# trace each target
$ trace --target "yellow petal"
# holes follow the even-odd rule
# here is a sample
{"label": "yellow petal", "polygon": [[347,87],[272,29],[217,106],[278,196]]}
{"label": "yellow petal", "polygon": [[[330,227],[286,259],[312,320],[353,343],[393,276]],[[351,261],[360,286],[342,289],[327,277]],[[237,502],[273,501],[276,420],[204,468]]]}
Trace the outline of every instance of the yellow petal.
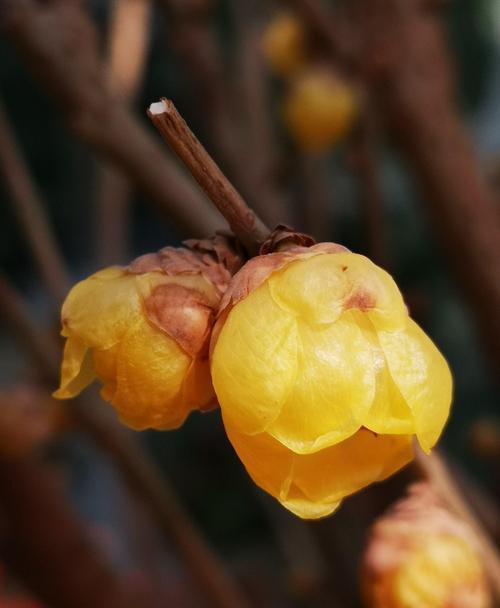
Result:
{"label": "yellow petal", "polygon": [[387,361],[389,371],[396,385],[412,412],[415,422],[416,433],[423,450],[429,452],[438,440],[448,416],[452,397],[452,378],[447,362],[433,343],[413,320],[408,319],[406,330],[391,332],[378,332],[379,340]]}
{"label": "yellow petal", "polygon": [[342,501],[327,503],[315,503],[306,497],[295,487],[287,499],[279,500],[280,504],[295,515],[303,519],[313,520],[323,518],[329,516],[338,509]]}
{"label": "yellow petal", "polygon": [[94,380],[95,374],[90,355],[86,346],[83,342],[75,338],[68,338],[66,341],[61,369],[61,380],[59,389],[53,393],[54,397],[61,399],[66,399],[71,398],[77,395]]}
{"label": "yellow petal", "polygon": [[440,608],[446,606],[461,606],[473,608],[488,608],[490,603],[480,560],[471,546],[460,537],[443,534],[439,536],[433,536],[422,542],[422,546],[410,554],[394,575],[392,591],[395,605],[411,608],[419,608],[423,606],[430,608]]}
{"label": "yellow petal", "polygon": [[352,312],[348,311],[337,322],[327,325],[309,325],[298,321],[299,335],[298,366],[300,371],[279,416],[266,427],[266,431],[293,451],[301,454],[314,452],[339,442],[354,434],[360,427],[372,404],[375,393],[375,374],[371,345]]}
{"label": "yellow petal", "polygon": [[407,436],[378,436],[366,430],[361,430],[346,441],[313,454],[296,454],[275,440],[266,433],[247,435],[239,432],[230,421],[224,417],[224,423],[229,439],[248,472],[256,484],[276,498],[285,506],[301,517],[310,518],[322,517],[334,511],[343,498],[374,482],[384,479],[409,462],[412,457],[411,437]]}
{"label": "yellow petal", "polygon": [[358,309],[364,312],[377,329],[392,330],[404,327],[407,319],[408,313],[401,294],[395,282],[388,273],[364,256],[348,252],[350,253],[341,253],[334,257],[335,263],[343,268],[349,283],[349,292],[345,297],[344,307]]}
{"label": "yellow petal", "polygon": [[394,381],[390,373],[384,352],[381,347],[378,336],[370,322],[360,317],[362,313],[356,313],[366,330],[366,335],[370,340],[372,345],[374,366],[376,374],[376,388],[374,401],[363,421],[363,426],[372,431],[379,434],[412,434],[416,432],[414,416],[406,401]]}
{"label": "yellow petal", "polygon": [[212,383],[209,363],[208,359],[194,359],[186,373],[181,390],[182,400],[188,409],[208,409],[217,403]]}
{"label": "yellow petal", "polygon": [[239,428],[248,432],[258,432],[262,430],[279,415],[281,408],[288,396],[297,375],[297,333],[295,317],[287,314],[275,303],[270,294],[267,284],[263,284],[235,306],[229,314],[221,330],[212,353],[211,367],[213,383],[220,405],[224,412]]}
{"label": "yellow petal", "polygon": [[339,444],[308,456],[296,456],[294,460],[294,482],[310,500],[331,502],[339,500],[374,482],[380,481],[388,477],[412,460],[413,455],[411,435],[377,435],[365,429],[361,429],[353,436]]}
{"label": "yellow petal", "polygon": [[151,427],[165,429],[179,427],[189,413],[182,400],[181,391],[183,381],[192,361],[173,340],[149,324],[141,315],[127,332],[120,343],[117,356],[116,390],[111,403],[117,408],[122,420],[131,427],[139,430]]}
{"label": "yellow petal", "polygon": [[344,310],[360,310],[367,315],[376,328],[385,330],[403,328],[406,322],[407,310],[400,292],[391,276],[364,256],[348,252],[331,254],[319,253],[311,257],[299,259],[289,264],[283,269],[274,273],[269,280],[270,289],[274,299],[284,308],[310,323],[330,323],[338,319]]}
{"label": "yellow petal", "polygon": [[342,265],[336,264],[336,258],[344,254],[319,254],[306,259],[299,259],[290,263],[283,269],[274,273],[269,279],[269,285],[271,293],[276,302],[285,310],[310,323],[331,323],[338,319],[343,311],[343,301],[350,288],[347,277],[342,270]]}
{"label": "yellow petal", "polygon": [[102,349],[110,348],[119,341],[141,311],[141,299],[138,293],[135,276],[127,274],[119,268],[109,268],[95,274],[74,286],[67,297],[62,310],[63,336],[76,336],[90,347],[96,347]]}

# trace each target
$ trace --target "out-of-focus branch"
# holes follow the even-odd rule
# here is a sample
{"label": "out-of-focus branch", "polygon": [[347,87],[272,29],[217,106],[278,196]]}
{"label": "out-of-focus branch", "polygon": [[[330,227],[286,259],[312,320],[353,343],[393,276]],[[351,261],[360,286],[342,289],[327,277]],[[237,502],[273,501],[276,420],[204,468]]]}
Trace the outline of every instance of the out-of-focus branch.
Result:
{"label": "out-of-focus branch", "polygon": [[420,449],[416,447],[416,463],[423,475],[430,483],[436,492],[446,504],[471,526],[475,533],[483,555],[485,568],[487,572],[496,598],[500,602],[500,557],[497,549],[462,496],[442,457],[435,451],[429,455],[425,455]]}
{"label": "out-of-focus branch", "polygon": [[[273,226],[277,223],[287,223],[295,226],[295,214],[292,210],[289,197],[284,195],[278,178],[280,158],[280,151],[275,138],[272,121],[271,81],[262,48],[263,31],[265,24],[262,8],[258,2],[248,2],[244,0],[232,0],[230,4],[232,11],[235,42],[235,54],[232,69],[232,100],[240,122],[245,145],[242,151],[242,166],[254,168],[248,176],[256,194],[248,199],[264,220]],[[261,200],[257,208],[253,204],[254,197]]]}
{"label": "out-of-focus branch", "polygon": [[135,99],[143,77],[144,68],[149,47],[149,32],[152,10],[151,0],[114,0],[109,36],[108,60],[109,64],[109,77],[111,89],[117,93],[124,102],[132,103]]}
{"label": "out-of-focus branch", "polygon": [[384,204],[377,164],[377,129],[370,109],[366,109],[362,123],[354,137],[352,144],[351,166],[358,179],[358,186],[361,201],[365,240],[368,254],[374,262],[388,270],[389,257],[387,240],[388,236],[384,219]]}
{"label": "out-of-focus branch", "polygon": [[[416,175],[423,194],[423,200],[438,238],[443,244],[452,266],[469,301],[497,376],[500,371],[500,231],[500,223],[493,199],[480,170],[469,139],[458,115],[454,101],[451,64],[442,27],[434,10],[421,0],[358,0],[349,4],[353,44],[347,58],[367,87],[371,100],[380,109],[380,115],[399,142],[409,164]],[[325,46],[338,61],[336,50],[339,38],[334,36],[335,22],[320,0],[290,0],[314,32],[325,41]]]}
{"label": "out-of-focus branch", "polygon": [[20,151],[1,102],[0,103],[0,170],[12,200],[13,206],[22,230],[25,234],[28,244],[31,248],[35,262],[38,266],[48,292],[57,308],[65,295],[69,283],[69,279],[47,219],[43,211],[43,203],[34,185],[24,159]]}
{"label": "out-of-focus branch", "polygon": [[[137,95],[142,79],[147,56],[152,8],[152,0],[114,0],[110,26],[108,50],[108,76],[110,88],[127,106],[131,107]],[[127,258],[128,232],[131,220],[130,214],[131,192],[130,183],[126,176],[111,165],[103,164],[99,169],[97,184],[96,209],[96,247],[97,258],[102,265],[124,263]]]}
{"label": "out-of-focus branch", "polygon": [[225,176],[189,128],[170,100],[165,99],[159,102],[151,104],[148,115],[168,144],[189,170],[200,186],[207,194],[217,208],[227,220],[231,229],[252,254],[258,253],[260,246],[271,232],[247,205],[240,195]]}
{"label": "out-of-focus branch", "polygon": [[[84,397],[72,401],[72,411],[77,421],[88,433],[105,454],[110,455],[129,485],[151,510],[160,528],[168,539],[173,541],[203,595],[215,608],[247,608],[248,604],[243,596],[184,509],[164,475],[138,445],[137,441],[111,418],[103,414],[101,406]],[[21,298],[7,280],[0,276],[0,313],[7,326],[13,330],[20,339],[49,382],[55,386],[58,373],[58,358],[56,348],[50,338],[38,330],[32,321]]]}
{"label": "out-of-focus branch", "polygon": [[7,564],[43,601],[54,608],[139,608],[135,599],[131,599],[126,588],[89,542],[82,525],[68,505],[67,501],[44,466],[31,459],[6,459],[0,456],[0,504],[2,515],[2,533],[0,537],[0,553]]}
{"label": "out-of-focus branch", "polygon": [[326,155],[320,155],[304,152],[298,154],[298,160],[303,191],[301,196],[305,231],[309,232],[318,242],[330,240],[332,236],[331,207],[332,190],[329,183],[328,158]]}
{"label": "out-of-focus branch", "polygon": [[0,0],[3,11],[3,28],[30,68],[58,104],[71,131],[107,161],[113,163],[167,215],[185,233],[208,234],[224,226],[222,221],[187,177],[163,152],[159,145],[130,113],[122,101],[111,93],[98,55],[95,29],[79,2],[41,3],[35,0],[24,0],[15,3]]}
{"label": "out-of-focus branch", "polygon": [[[250,99],[234,98],[224,71],[224,63],[211,21],[214,0],[160,0],[166,10],[170,26],[170,39],[175,51],[182,61],[190,77],[195,99],[204,99],[204,112],[215,154],[225,171],[242,192],[245,198],[264,220],[273,226],[279,223],[291,222],[291,213],[282,194],[272,179],[273,168],[269,165],[270,158],[263,139],[260,144],[261,155],[254,155],[253,145],[249,147],[247,135],[240,112],[242,106],[249,105]],[[260,91],[254,90],[252,94],[253,101]],[[252,140],[257,137],[257,133],[252,133]],[[252,28],[247,21],[246,26]]]}

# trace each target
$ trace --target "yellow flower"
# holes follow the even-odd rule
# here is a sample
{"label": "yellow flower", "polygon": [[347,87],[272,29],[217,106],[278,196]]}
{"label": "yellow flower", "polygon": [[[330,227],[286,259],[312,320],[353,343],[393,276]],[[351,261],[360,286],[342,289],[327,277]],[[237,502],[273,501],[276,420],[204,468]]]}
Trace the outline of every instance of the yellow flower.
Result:
{"label": "yellow flower", "polygon": [[299,19],[293,14],[284,12],[277,16],[270,24],[265,31],[263,39],[263,52],[268,62],[274,71],[284,76],[287,76],[295,72],[304,65],[306,57],[306,40],[305,31]]}
{"label": "yellow flower", "polygon": [[411,489],[411,495],[404,499],[387,515],[377,522],[372,531],[364,561],[362,584],[368,606],[375,608],[485,608],[491,607],[491,598],[473,532],[465,523],[454,516],[440,504],[426,484],[419,484]]}
{"label": "yellow flower", "polygon": [[211,362],[212,378],[229,438],[252,478],[286,507],[305,518],[321,517],[333,511],[341,499],[372,482],[384,479],[412,459],[412,436],[416,435],[424,450],[429,451],[438,439],[448,415],[452,388],[451,376],[445,360],[427,336],[409,317],[400,293],[391,277],[365,257],[333,244],[325,243],[308,248],[298,247],[252,259],[235,276],[221,303],[220,315],[213,332]]}
{"label": "yellow flower", "polygon": [[124,423],[137,430],[148,428],[171,429],[181,425],[191,410],[210,408],[215,402],[208,364],[208,345],[216,308],[219,303],[227,272],[215,265],[206,265],[192,251],[167,248],[160,252],[140,258],[127,268],[113,267],[100,271],[73,287],[66,299],[62,311],[62,334],[66,339],[61,374],[61,385],[55,396],[62,399],[74,397],[97,377],[102,383],[101,396],[111,403]]}
{"label": "yellow flower", "polygon": [[312,71],[301,74],[292,84],[284,105],[284,118],[290,133],[300,147],[311,152],[322,152],[336,144],[353,127],[358,111],[358,104],[354,90],[345,82],[326,71]]}

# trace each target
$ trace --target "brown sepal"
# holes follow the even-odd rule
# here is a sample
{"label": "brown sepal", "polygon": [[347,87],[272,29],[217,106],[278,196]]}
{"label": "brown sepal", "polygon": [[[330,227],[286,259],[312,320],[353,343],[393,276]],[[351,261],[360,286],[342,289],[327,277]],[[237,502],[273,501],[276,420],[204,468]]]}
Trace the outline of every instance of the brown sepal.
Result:
{"label": "brown sepal", "polygon": [[155,288],[151,294],[145,301],[145,307],[148,318],[152,323],[171,337],[188,354],[193,357],[202,357],[207,355],[209,337],[213,325],[215,313],[206,296],[201,292],[176,284],[163,284]]}
{"label": "brown sepal", "polygon": [[161,272],[169,276],[188,275],[200,274],[217,287],[221,294],[225,291],[232,275],[226,266],[218,261],[216,256],[203,251],[185,247],[177,248],[168,246],[155,253],[146,254],[138,258],[129,264],[127,271],[134,274],[140,274],[150,272]]}
{"label": "brown sepal", "polygon": [[305,247],[310,247],[316,244],[315,238],[307,234],[298,232],[288,226],[280,224],[275,228],[261,246],[260,251],[261,255],[282,251],[296,246]]}
{"label": "brown sepal", "polygon": [[202,256],[203,260],[208,263],[214,260],[223,265],[229,272],[232,276],[242,267],[246,260],[245,254],[241,244],[231,231],[217,231],[213,237],[202,239],[190,239],[183,242],[186,247]]}

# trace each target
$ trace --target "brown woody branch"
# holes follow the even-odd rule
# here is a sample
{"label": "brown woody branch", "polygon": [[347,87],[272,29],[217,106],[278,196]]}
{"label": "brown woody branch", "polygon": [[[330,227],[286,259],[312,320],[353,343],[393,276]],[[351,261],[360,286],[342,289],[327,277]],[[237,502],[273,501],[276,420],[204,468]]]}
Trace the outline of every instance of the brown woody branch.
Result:
{"label": "brown woody branch", "polygon": [[270,231],[248,206],[195,136],[191,131],[170,100],[163,99],[159,102],[151,104],[148,115],[168,144],[189,170],[198,183],[228,222],[231,229],[252,254],[258,253],[261,244],[269,237]]}
{"label": "brown woody branch", "polygon": [[187,234],[206,235],[223,226],[223,222],[189,180],[165,154],[161,148],[118,98],[111,93],[98,52],[95,28],[79,2],[57,2],[43,3],[36,0],[24,0],[12,3],[1,0],[3,7],[2,22],[3,28],[35,76],[58,104],[72,133],[90,146],[100,157],[120,168],[138,188]]}

